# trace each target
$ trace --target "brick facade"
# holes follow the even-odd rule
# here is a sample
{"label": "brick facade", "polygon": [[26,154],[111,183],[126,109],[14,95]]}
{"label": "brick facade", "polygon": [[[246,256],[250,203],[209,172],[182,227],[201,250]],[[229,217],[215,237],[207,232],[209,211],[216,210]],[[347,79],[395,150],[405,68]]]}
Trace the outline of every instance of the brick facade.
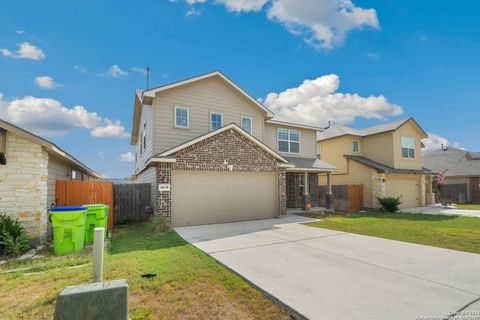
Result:
{"label": "brick facade", "polygon": [[234,129],[229,129],[178,151],[175,154],[176,163],[159,163],[157,166],[156,214],[168,217],[171,221],[172,199],[171,191],[158,191],[158,184],[170,184],[172,189],[172,171],[179,170],[226,171],[257,172],[278,172],[279,215],[286,214],[286,182],[285,178],[286,174],[284,168],[278,168],[278,160]]}
{"label": "brick facade", "polygon": [[478,203],[480,203],[480,177],[471,177],[470,180],[470,188],[471,202]]}
{"label": "brick facade", "polygon": [[20,220],[22,226],[26,228],[28,235],[37,243],[46,241],[47,231],[47,186],[48,164],[48,153],[39,145],[7,132],[6,141],[6,145],[7,165],[0,165],[0,213],[4,213]]}

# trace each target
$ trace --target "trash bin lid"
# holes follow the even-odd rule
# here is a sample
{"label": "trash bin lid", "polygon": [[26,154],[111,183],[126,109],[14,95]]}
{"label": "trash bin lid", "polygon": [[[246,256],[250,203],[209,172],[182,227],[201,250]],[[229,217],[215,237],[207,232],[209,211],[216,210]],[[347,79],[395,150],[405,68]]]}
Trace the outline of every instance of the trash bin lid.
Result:
{"label": "trash bin lid", "polygon": [[82,206],[57,206],[59,207],[55,207],[49,210],[52,212],[60,212],[77,211],[84,211],[88,209]]}

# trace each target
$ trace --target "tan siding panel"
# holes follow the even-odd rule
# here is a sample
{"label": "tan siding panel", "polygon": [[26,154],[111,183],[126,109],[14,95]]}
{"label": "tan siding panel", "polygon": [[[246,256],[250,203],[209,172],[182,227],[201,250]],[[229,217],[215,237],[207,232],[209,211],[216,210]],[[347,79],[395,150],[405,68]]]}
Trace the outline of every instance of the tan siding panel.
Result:
{"label": "tan siding panel", "polygon": [[[153,116],[153,108],[145,104],[142,108],[142,113],[140,123],[139,138],[135,149],[137,161],[136,162],[136,170],[143,170],[147,162],[153,155],[153,142],[154,130],[153,123],[154,125]],[[144,122],[146,126],[146,141],[145,150],[140,154],[140,147],[143,139],[142,135]]]}
{"label": "tan siding panel", "polygon": [[386,133],[380,134],[364,137],[362,143],[362,155],[367,158],[392,167],[394,166],[394,155],[393,132]]}
{"label": "tan siding panel", "polygon": [[55,184],[56,180],[70,180],[71,168],[66,164],[59,159],[50,155],[48,163],[48,173],[47,196],[47,206],[49,209],[51,205],[55,203]]}
{"label": "tan siding panel", "polygon": [[277,141],[277,129],[282,128],[300,131],[300,154],[288,153],[279,153],[285,156],[297,157],[312,158],[316,158],[316,130],[306,129],[301,128],[275,124],[267,123],[265,125],[265,136],[264,143],[272,149],[278,152]]}
{"label": "tan siding panel", "polygon": [[[398,129],[394,132],[394,159],[395,163],[394,167],[402,169],[422,169],[421,140],[424,138],[423,134],[413,122],[411,119]],[[402,158],[401,141],[402,136],[406,137],[410,137],[415,139],[415,159],[406,158]]]}
{"label": "tan siding panel", "polygon": [[[263,133],[265,112],[259,108],[218,77],[213,77],[196,82],[159,93],[153,102],[155,134],[154,143],[154,154],[162,152],[204,134],[210,132],[210,112],[219,112],[223,114],[223,125],[231,123],[235,123],[240,126],[240,122],[241,116],[247,116],[252,118],[253,122],[253,135],[263,141]],[[189,129],[174,128],[174,106],[179,106],[189,108]]]}

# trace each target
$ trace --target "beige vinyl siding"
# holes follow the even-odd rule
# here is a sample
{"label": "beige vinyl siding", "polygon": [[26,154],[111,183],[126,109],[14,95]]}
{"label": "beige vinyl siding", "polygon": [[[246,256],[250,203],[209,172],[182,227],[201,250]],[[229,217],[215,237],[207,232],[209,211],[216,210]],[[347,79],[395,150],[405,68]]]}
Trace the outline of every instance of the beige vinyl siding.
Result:
{"label": "beige vinyl siding", "polygon": [[56,200],[55,195],[55,186],[56,180],[71,180],[71,169],[65,162],[58,158],[51,155],[49,155],[48,166],[48,173],[47,196],[47,210],[54,204]]}
{"label": "beige vinyl siding", "polygon": [[[395,168],[404,169],[421,169],[422,167],[421,143],[421,139],[426,138],[422,132],[421,132],[411,119],[394,132],[393,136],[394,146],[394,156]],[[415,138],[415,159],[406,158],[402,158],[401,136],[406,137]]]}
{"label": "beige vinyl siding", "polygon": [[444,184],[467,184],[467,201],[471,201],[471,197],[470,182],[470,177],[446,177]]}
{"label": "beige vinyl siding", "polygon": [[139,183],[151,183],[151,200],[152,206],[155,206],[156,200],[156,185],[157,187],[156,178],[156,167],[149,167],[141,172],[141,173],[137,175],[137,179],[136,182]]}
{"label": "beige vinyl siding", "polygon": [[49,153],[48,160],[48,167],[47,190],[47,210],[56,202],[55,193],[56,180],[72,180],[71,174],[74,169],[77,173],[77,178],[74,180],[82,180],[82,174],[83,176],[83,180],[86,181],[95,180],[89,175],[83,171],[76,168],[71,165],[66,161]]}
{"label": "beige vinyl siding", "polygon": [[[300,128],[298,127],[268,123],[265,123],[265,137],[263,142],[272,149],[276,151],[285,156],[297,157],[312,158],[316,158],[316,130]],[[278,151],[277,138],[277,128],[281,128],[299,131],[300,133],[300,153],[284,153]]]}
{"label": "beige vinyl siding", "polygon": [[377,134],[363,138],[361,152],[362,156],[388,166],[394,167],[394,150],[393,135],[392,131],[387,133]]}
{"label": "beige vinyl siding", "polygon": [[334,165],[337,166],[339,173],[347,173],[347,160],[345,156],[347,154],[353,154],[352,149],[352,141],[355,140],[360,141],[360,153],[354,153],[357,155],[361,155],[362,150],[363,146],[362,139],[360,138],[349,136],[338,137],[338,138],[321,141],[317,142],[320,146],[321,156],[321,160],[325,161]]}
{"label": "beige vinyl siding", "polygon": [[[143,105],[142,110],[140,124],[139,137],[136,146],[136,164],[135,168],[140,171],[144,169],[147,162],[153,155],[153,138],[154,134],[153,119],[153,111],[152,107],[147,105]],[[140,147],[143,139],[143,135],[142,135],[144,123],[146,124],[146,143],[145,150],[140,154]]]}
{"label": "beige vinyl siding", "polygon": [[[332,174],[332,185],[346,185],[363,184],[363,191],[364,207],[369,208],[373,208],[372,189],[372,175],[374,170],[355,161],[351,160],[347,162],[349,168],[348,173],[338,174]],[[319,177],[319,185],[326,185],[327,183],[325,174]]]}
{"label": "beige vinyl siding", "polygon": [[[223,114],[223,125],[234,123],[240,126],[241,116],[251,117],[253,122],[252,125],[252,134],[262,142],[264,134],[264,122],[265,112],[233,88],[219,77],[212,77],[158,93],[152,104],[154,109],[154,145],[153,150],[155,154],[159,153],[210,132],[210,112],[218,112]],[[174,106],[185,107],[189,109],[189,129],[177,128],[174,127]]]}

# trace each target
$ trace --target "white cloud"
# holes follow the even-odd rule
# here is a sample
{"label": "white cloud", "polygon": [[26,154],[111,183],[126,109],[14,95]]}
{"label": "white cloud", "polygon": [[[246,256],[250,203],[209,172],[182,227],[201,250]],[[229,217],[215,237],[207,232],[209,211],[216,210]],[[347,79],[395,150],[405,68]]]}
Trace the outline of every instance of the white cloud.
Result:
{"label": "white cloud", "polygon": [[132,152],[128,152],[124,154],[121,154],[120,159],[121,162],[133,162],[135,161],[135,157],[133,153]]}
{"label": "white cloud", "polygon": [[403,113],[402,107],[391,103],[383,96],[373,96],[363,97],[355,93],[337,93],[340,83],[339,77],[334,74],[319,77],[313,80],[305,80],[300,86],[288,89],[279,93],[269,93],[262,102],[275,113],[300,121],[323,126],[327,125],[329,120],[341,124],[351,124],[357,117],[381,119],[390,116],[395,116]]}
{"label": "white cloud", "polygon": [[82,74],[84,74],[88,73],[87,67],[86,69],[84,66],[76,65],[75,65],[74,64],[73,69],[76,71]]}
{"label": "white cloud", "polygon": [[[330,49],[343,43],[346,36],[350,31],[367,27],[371,27],[378,30],[380,27],[375,9],[366,9],[358,7],[350,0],[238,0],[211,0],[211,2],[224,5],[229,12],[256,12],[266,8],[268,18],[281,24],[289,31],[295,35],[302,37],[306,43],[317,49]],[[206,0],[186,0],[186,2],[192,6],[189,12],[196,13],[194,6],[196,4],[203,4],[207,2]]]}
{"label": "white cloud", "polygon": [[116,78],[123,77],[128,75],[128,73],[120,68],[117,64],[115,64],[109,68],[106,72],[106,75],[111,77]]}
{"label": "white cloud", "polygon": [[19,34],[23,34],[26,32],[23,30],[16,30],[16,33]]}
{"label": "white cloud", "polygon": [[45,55],[42,50],[35,46],[27,42],[22,42],[24,43],[19,44],[19,47],[17,51],[13,52],[9,50],[4,48],[0,49],[0,51],[5,57],[9,57],[17,59],[41,60],[45,59]]}
{"label": "white cloud", "polygon": [[370,52],[366,54],[366,57],[373,59],[378,59],[380,58],[380,54],[378,53],[372,52]]}
{"label": "white cloud", "polygon": [[335,46],[342,44],[348,32],[352,30],[366,27],[380,28],[375,9],[365,9],[355,6],[351,0],[274,0],[268,11],[269,18],[281,23],[292,33],[302,36],[307,43],[315,48],[331,49]]}
{"label": "white cloud", "polygon": [[35,78],[35,82],[40,88],[47,89],[53,89],[57,87],[61,87],[62,85],[55,82],[54,79],[48,76],[39,76]]}
{"label": "white cloud", "polygon": [[104,124],[95,128],[91,131],[91,135],[95,137],[119,137],[123,138],[129,136],[129,133],[126,132],[125,128],[121,123],[119,120],[113,121],[109,119],[105,118],[107,119],[104,119]]}
{"label": "white cloud", "polygon": [[146,68],[138,67],[132,67],[129,69],[133,72],[140,73],[144,75],[146,75],[147,71],[146,73]]}
{"label": "white cloud", "polygon": [[423,153],[429,153],[429,152],[441,149],[443,144],[443,147],[449,147],[449,146],[460,149],[466,149],[462,147],[461,147],[459,143],[456,142],[452,144],[445,138],[433,133],[429,132],[428,133],[428,138],[421,140],[425,147],[422,150]]}
{"label": "white cloud", "polygon": [[[48,136],[57,135],[62,135],[75,128],[79,128],[91,130],[91,134],[98,137],[109,136],[125,137],[126,135],[124,128],[119,121],[112,121],[106,118],[103,118],[95,112],[89,112],[85,107],[78,105],[71,108],[65,107],[58,100],[47,98],[39,98],[31,96],[27,96],[11,100],[6,100],[1,92],[0,95],[0,118],[18,125],[39,135],[44,135]],[[96,136],[92,133],[96,130],[104,133]]]}

